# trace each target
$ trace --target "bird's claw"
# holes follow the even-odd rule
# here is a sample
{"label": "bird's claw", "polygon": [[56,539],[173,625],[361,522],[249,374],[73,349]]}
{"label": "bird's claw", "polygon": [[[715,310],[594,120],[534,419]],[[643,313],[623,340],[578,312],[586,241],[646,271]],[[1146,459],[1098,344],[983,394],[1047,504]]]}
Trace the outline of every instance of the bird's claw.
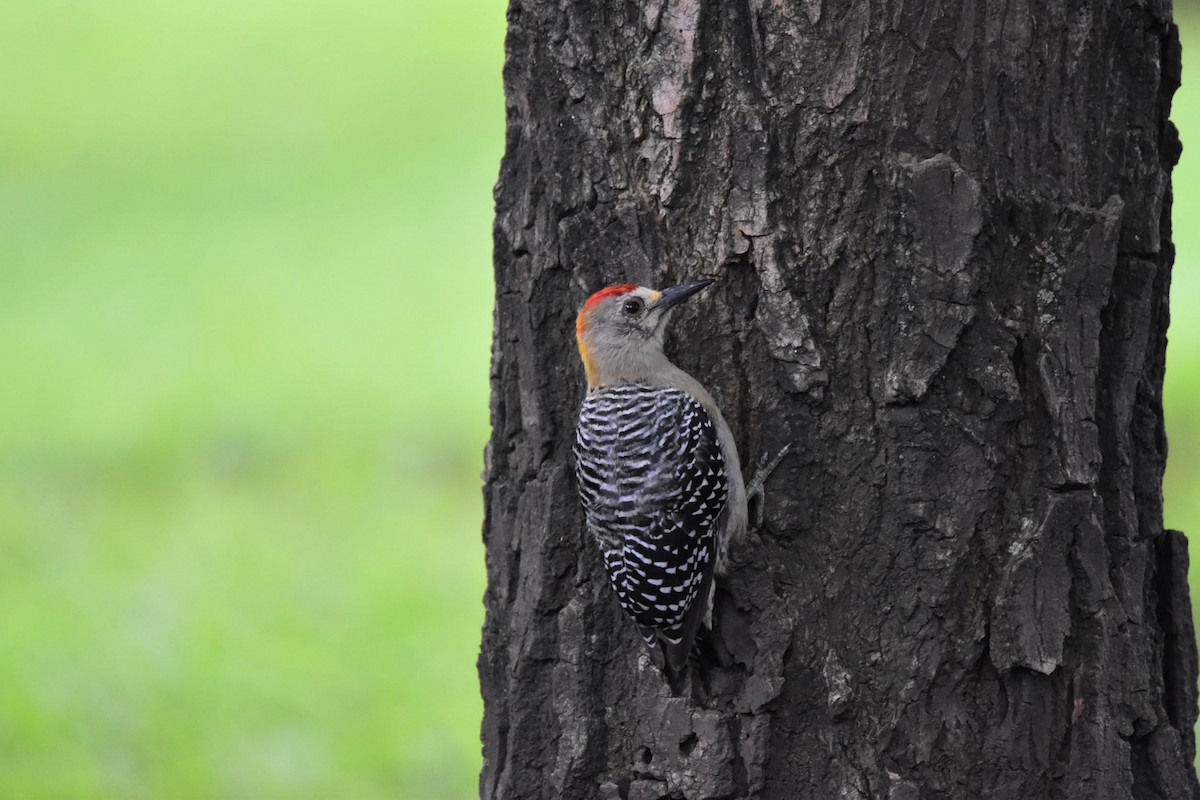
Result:
{"label": "bird's claw", "polygon": [[765,495],[764,488],[765,482],[791,448],[791,443],[787,443],[778,453],[760,466],[747,486],[747,501],[751,502],[755,497],[759,497],[759,502],[753,504],[754,528],[761,528],[763,521],[765,501]]}

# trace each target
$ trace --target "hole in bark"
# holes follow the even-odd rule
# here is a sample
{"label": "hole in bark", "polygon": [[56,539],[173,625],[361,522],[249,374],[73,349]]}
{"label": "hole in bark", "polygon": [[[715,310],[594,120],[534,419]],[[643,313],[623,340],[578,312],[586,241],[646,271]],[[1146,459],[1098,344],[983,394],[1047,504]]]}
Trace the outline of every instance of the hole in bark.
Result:
{"label": "hole in bark", "polygon": [[690,755],[698,742],[698,737],[695,733],[691,733],[680,740],[679,748],[681,755],[686,756]]}
{"label": "hole in bark", "polygon": [[653,754],[650,748],[646,747],[643,747],[640,752],[640,760],[645,765],[649,765],[653,760]]}

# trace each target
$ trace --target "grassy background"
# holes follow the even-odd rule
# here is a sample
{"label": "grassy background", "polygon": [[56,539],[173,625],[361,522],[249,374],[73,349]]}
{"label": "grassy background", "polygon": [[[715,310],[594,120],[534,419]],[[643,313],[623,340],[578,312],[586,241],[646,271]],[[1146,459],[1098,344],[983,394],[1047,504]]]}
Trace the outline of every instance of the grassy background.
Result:
{"label": "grassy background", "polygon": [[1171,300],[1172,319],[1169,334],[1167,369],[1164,385],[1164,406],[1170,450],[1167,473],[1164,484],[1165,525],[1189,533],[1193,565],[1191,579],[1193,598],[1200,597],[1200,398],[1200,315],[1195,311],[1200,305],[1200,227],[1193,222],[1200,218],[1200,66],[1200,29],[1200,0],[1176,0],[1176,20],[1180,27],[1184,51],[1184,81],[1174,98],[1172,117],[1179,128],[1185,151],[1173,174],[1174,196],[1174,240],[1178,253],[1172,277]]}
{"label": "grassy background", "polygon": [[[480,483],[491,325],[490,195],[503,139],[501,85],[503,1],[321,4],[312,0],[186,3],[173,0],[48,1],[0,6],[0,505],[0,797],[463,798],[475,794],[480,712],[475,672],[483,580]],[[1166,399],[1173,447],[1168,483],[1168,525],[1200,532],[1200,351],[1197,314],[1176,312]],[[1181,225],[1173,307],[1188,310],[1199,297],[1200,228]],[[1189,150],[1176,174],[1178,220],[1195,218],[1200,164]],[[1200,135],[1200,96],[1185,86],[1176,113],[1185,136]],[[1200,37],[1200,18],[1188,10],[1181,19]]]}
{"label": "grassy background", "polygon": [[111,0],[0,3],[0,508],[0,797],[461,798],[475,793],[480,705],[474,666],[482,617],[481,452],[487,433],[487,380],[491,327],[491,192],[503,143],[502,54],[504,3],[364,2]]}

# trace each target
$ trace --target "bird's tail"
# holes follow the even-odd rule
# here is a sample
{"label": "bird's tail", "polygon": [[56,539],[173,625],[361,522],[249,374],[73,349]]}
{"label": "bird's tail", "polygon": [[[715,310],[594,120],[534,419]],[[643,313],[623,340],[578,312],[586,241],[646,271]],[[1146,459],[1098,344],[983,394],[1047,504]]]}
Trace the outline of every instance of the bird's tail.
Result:
{"label": "bird's tail", "polygon": [[651,652],[653,660],[664,672],[670,685],[675,689],[688,664],[689,658],[697,649],[697,636],[704,628],[705,621],[710,618],[712,601],[713,575],[709,570],[692,605],[678,624],[666,629],[639,626],[642,636]]}

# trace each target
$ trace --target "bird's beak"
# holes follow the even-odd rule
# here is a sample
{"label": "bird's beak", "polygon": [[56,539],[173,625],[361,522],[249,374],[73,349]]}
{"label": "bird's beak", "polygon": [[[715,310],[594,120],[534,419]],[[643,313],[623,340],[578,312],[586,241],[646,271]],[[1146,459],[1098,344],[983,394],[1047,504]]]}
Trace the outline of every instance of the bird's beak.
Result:
{"label": "bird's beak", "polygon": [[669,288],[662,291],[660,299],[653,307],[655,311],[664,312],[716,281],[712,279],[706,279]]}

